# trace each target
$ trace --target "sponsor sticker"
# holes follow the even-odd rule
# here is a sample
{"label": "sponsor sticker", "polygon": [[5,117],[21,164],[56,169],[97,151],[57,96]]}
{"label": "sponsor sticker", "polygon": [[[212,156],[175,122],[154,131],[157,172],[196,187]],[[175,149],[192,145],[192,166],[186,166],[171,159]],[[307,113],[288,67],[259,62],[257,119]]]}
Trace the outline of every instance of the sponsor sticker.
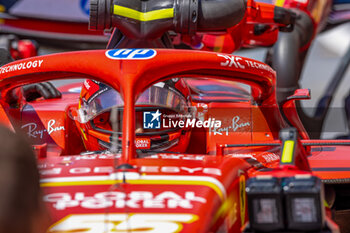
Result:
{"label": "sponsor sticker", "polygon": [[242,69],[251,68],[268,71],[269,72],[274,73],[274,70],[268,65],[264,64],[260,62],[252,61],[244,59],[243,58],[231,55],[229,55],[217,54],[218,57],[221,57],[225,59],[225,61],[220,63],[221,66],[226,67],[234,67],[238,69]]}
{"label": "sponsor sticker", "polygon": [[46,129],[39,129],[37,124],[35,123],[29,123],[24,125],[23,124],[21,128],[27,130],[27,134],[29,138],[38,138],[42,139],[44,135],[44,133],[47,133],[49,135],[57,131],[63,131],[65,130],[64,126],[61,126],[56,124],[56,120],[52,119],[47,123],[47,125]]}
{"label": "sponsor sticker", "polygon": [[80,6],[82,11],[88,16],[89,16],[90,9],[89,4],[89,0],[80,0]]}
{"label": "sponsor sticker", "polygon": [[240,117],[241,116],[234,116],[231,121],[231,125],[229,125],[225,127],[216,127],[214,124],[214,127],[210,127],[209,129],[209,133],[215,135],[224,135],[228,136],[229,134],[229,132],[236,132],[241,130],[245,130],[246,131],[250,130],[251,123],[248,121],[242,121]]}
{"label": "sponsor sticker", "polygon": [[86,194],[82,192],[78,192],[73,195],[66,193],[51,193],[44,196],[43,198],[46,203],[50,203],[56,210],[65,210],[70,208],[79,207],[86,209],[94,209],[117,208],[115,209],[125,208],[140,209],[138,208],[148,209],[152,209],[156,208],[161,209],[192,209],[196,203],[204,204],[208,201],[204,198],[199,196],[194,192],[188,191],[183,194],[181,194],[171,191],[164,191],[158,194],[155,194],[149,191],[133,191],[127,194],[123,192],[113,191],[108,192],[101,192],[97,193],[92,196],[86,196]]}
{"label": "sponsor sticker", "polygon": [[95,96],[94,94],[100,90],[100,83],[92,80],[87,80],[89,79],[85,80],[83,84],[85,88],[87,91],[87,95],[84,97],[88,100],[90,100],[90,97]]}
{"label": "sponsor sticker", "polygon": [[150,146],[151,142],[149,138],[138,138],[135,140],[136,148],[139,149],[150,149]]}
{"label": "sponsor sticker", "polygon": [[18,64],[5,66],[0,69],[0,74],[3,74],[15,71],[18,71],[27,69],[40,68],[42,66],[43,60],[33,60],[35,61],[31,61],[19,63]]}
{"label": "sponsor sticker", "polygon": [[115,49],[113,50],[109,50],[105,53],[108,58],[116,60],[141,60],[150,59],[156,56],[157,53],[156,50],[150,49]]}
{"label": "sponsor sticker", "polygon": [[[140,172],[145,173],[160,173],[175,174],[179,173],[192,174],[205,174],[217,176],[221,176],[222,174],[221,170],[217,168],[209,167],[196,167],[192,168],[179,166],[140,166]],[[40,171],[41,175],[56,175],[65,174],[65,173],[78,175],[89,174],[94,174],[109,173],[113,172],[113,166],[98,166],[90,168],[91,167],[79,167],[71,168],[53,167],[56,165],[52,164],[52,166],[44,166],[40,167]],[[116,158],[112,155],[95,155],[91,156],[84,155],[71,158],[76,161],[81,160],[106,159],[112,159]],[[134,174],[130,172],[123,172],[123,176],[124,176],[130,179],[134,177]],[[109,179],[109,177],[101,176],[89,177],[92,179]],[[51,182],[52,180],[47,181],[43,180],[42,182]],[[168,156],[161,158],[169,158]]]}
{"label": "sponsor sticker", "polygon": [[243,59],[240,57],[233,56],[231,55],[227,55],[217,54],[218,57],[222,57],[225,58],[225,62],[221,62],[220,65],[225,67],[226,66],[230,67],[234,66],[236,68],[245,69],[245,66],[243,64]]}

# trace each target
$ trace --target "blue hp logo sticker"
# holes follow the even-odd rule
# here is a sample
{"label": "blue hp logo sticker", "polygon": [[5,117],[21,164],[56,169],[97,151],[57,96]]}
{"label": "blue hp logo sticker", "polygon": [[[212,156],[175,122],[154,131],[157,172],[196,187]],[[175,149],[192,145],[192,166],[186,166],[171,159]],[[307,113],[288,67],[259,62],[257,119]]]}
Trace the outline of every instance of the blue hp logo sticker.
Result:
{"label": "blue hp logo sticker", "polygon": [[132,60],[133,59],[150,59],[156,56],[157,52],[155,50],[151,49],[113,49],[115,50],[110,50],[106,51],[106,55],[108,58],[117,60],[124,59]]}
{"label": "blue hp logo sticker", "polygon": [[158,109],[155,113],[155,111],[151,112],[144,112],[143,115],[143,128],[146,129],[160,129],[161,123],[161,114]]}
{"label": "blue hp logo sticker", "polygon": [[81,0],[80,2],[80,6],[83,12],[87,15],[89,15],[89,10],[90,12],[89,5],[89,0]]}

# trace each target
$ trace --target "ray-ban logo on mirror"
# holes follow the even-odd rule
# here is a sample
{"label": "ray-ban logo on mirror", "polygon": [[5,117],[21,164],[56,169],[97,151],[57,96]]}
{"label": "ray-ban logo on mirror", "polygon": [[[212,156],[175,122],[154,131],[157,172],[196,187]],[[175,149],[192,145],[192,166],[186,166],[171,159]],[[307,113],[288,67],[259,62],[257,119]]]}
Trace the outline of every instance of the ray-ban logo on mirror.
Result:
{"label": "ray-ban logo on mirror", "polygon": [[150,59],[156,56],[157,52],[155,50],[151,49],[115,49],[113,50],[109,50],[105,53],[108,58],[118,60],[126,59],[129,60],[136,59],[140,60],[145,59]]}
{"label": "ray-ban logo on mirror", "polygon": [[143,128],[146,129],[160,129],[161,125],[161,114],[158,109],[157,111],[143,112]]}

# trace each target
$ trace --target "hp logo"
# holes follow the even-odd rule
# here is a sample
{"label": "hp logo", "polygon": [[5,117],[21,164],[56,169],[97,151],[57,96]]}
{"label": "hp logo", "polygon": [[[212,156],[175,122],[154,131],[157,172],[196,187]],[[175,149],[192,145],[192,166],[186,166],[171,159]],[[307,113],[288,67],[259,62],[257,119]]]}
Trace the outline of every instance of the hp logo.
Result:
{"label": "hp logo", "polygon": [[106,56],[111,59],[119,60],[124,59],[128,60],[139,59],[139,60],[146,59],[150,59],[156,56],[157,52],[155,50],[151,49],[113,49],[115,50],[110,50],[106,51]]}

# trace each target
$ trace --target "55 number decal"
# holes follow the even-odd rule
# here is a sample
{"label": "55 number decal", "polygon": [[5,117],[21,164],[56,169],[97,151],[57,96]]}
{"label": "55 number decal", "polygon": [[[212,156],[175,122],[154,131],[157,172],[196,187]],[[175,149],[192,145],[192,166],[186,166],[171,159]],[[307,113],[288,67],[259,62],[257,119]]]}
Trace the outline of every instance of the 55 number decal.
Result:
{"label": "55 number decal", "polygon": [[198,220],[198,216],[190,214],[165,214],[160,214],[86,214],[70,215],[64,218],[49,228],[48,233],[64,232],[87,233],[99,233],[110,232],[127,233],[131,231],[135,231],[141,233],[171,233],[180,232],[183,227],[183,223],[191,223]]}

